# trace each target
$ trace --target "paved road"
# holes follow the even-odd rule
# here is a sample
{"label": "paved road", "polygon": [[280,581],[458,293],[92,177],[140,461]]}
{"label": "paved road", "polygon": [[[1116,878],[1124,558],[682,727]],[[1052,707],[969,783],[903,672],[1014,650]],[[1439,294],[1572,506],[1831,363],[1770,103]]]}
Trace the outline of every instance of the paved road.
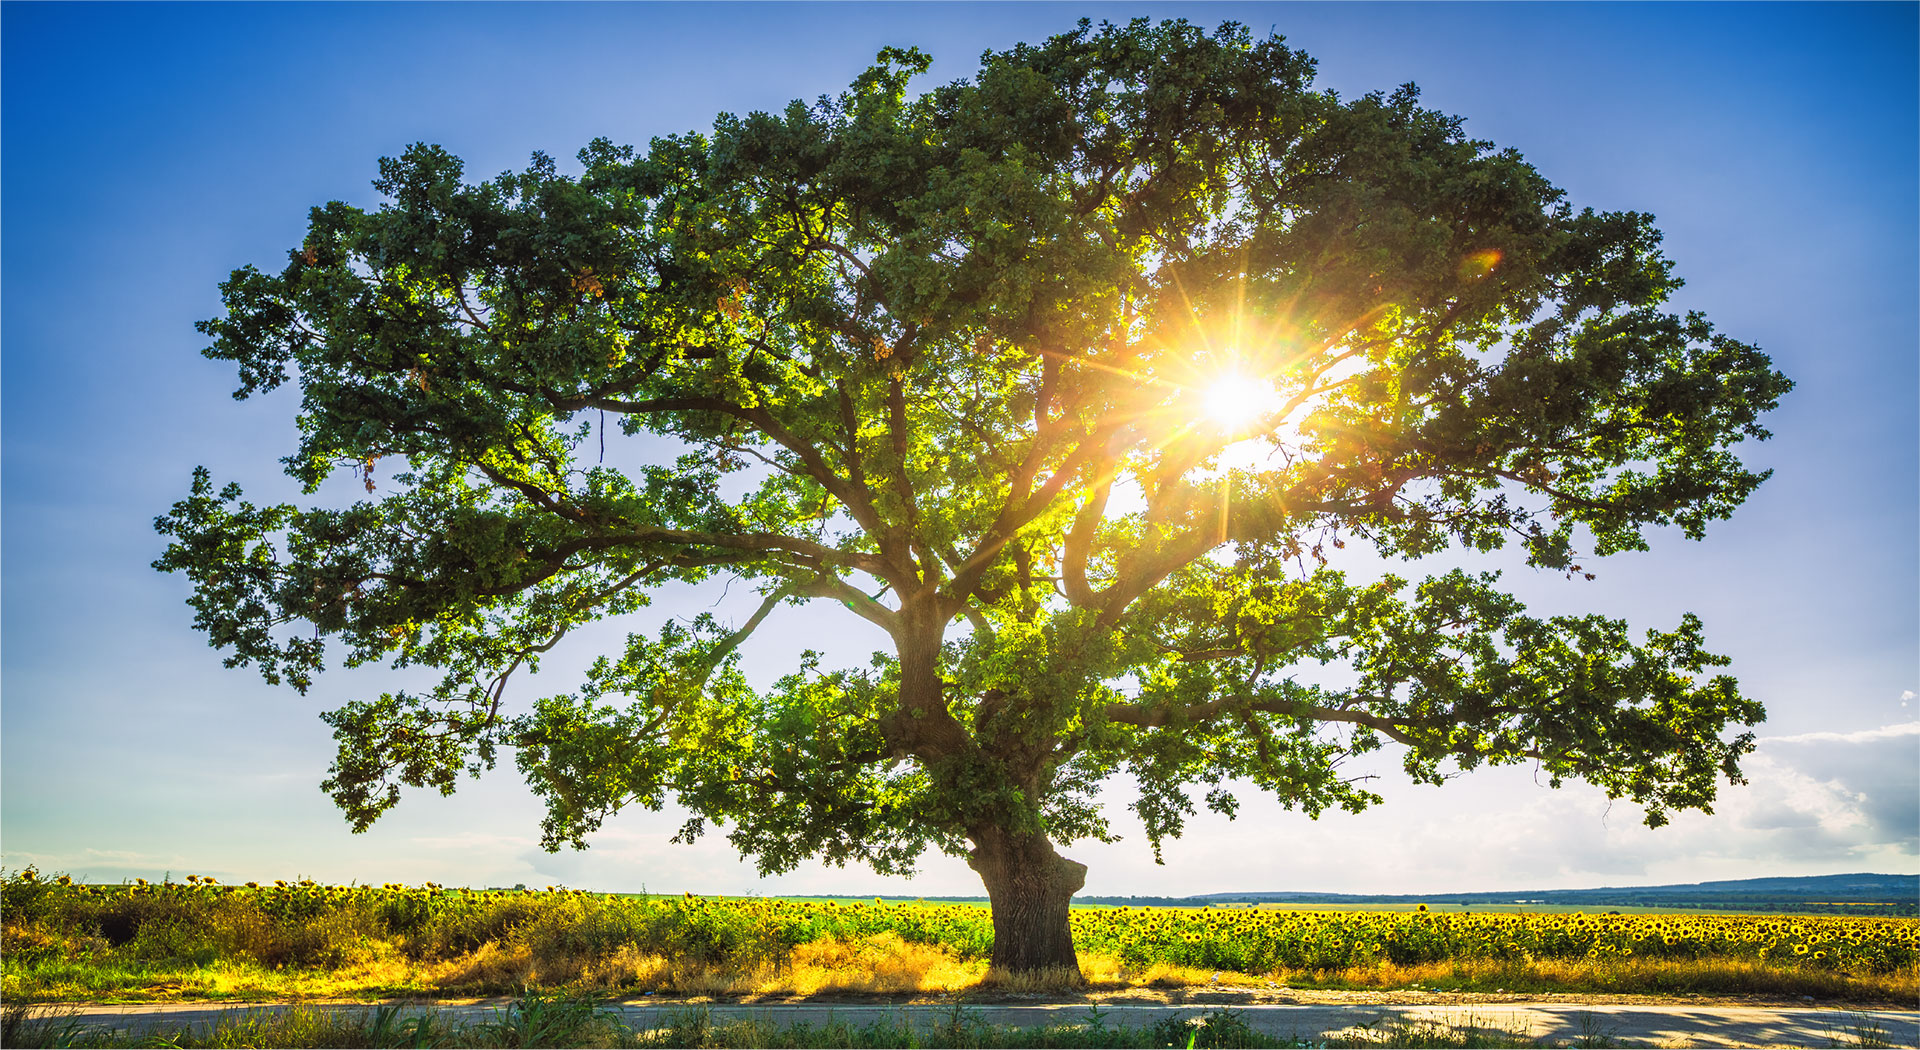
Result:
{"label": "paved road", "polygon": [[[1277,1037],[1316,1042],[1360,1027],[1423,1026],[1476,1027],[1515,1034],[1551,1044],[1686,1047],[1747,1047],[1920,1046],[1920,1011],[1794,1008],[1527,1003],[1456,1005],[1249,1005],[1230,1008],[1253,1028]],[[778,1024],[843,1022],[857,1027],[877,1022],[929,1028],[952,1022],[955,1007],[846,1004],[710,1005],[628,1003],[606,1008],[637,1030],[665,1028],[703,1009],[714,1025],[746,1019]],[[77,1024],[137,1031],[175,1031],[187,1025],[203,1028],[250,1010],[282,1010],[284,1005],[139,1004],[66,1007]],[[1056,1004],[971,1004],[959,1008],[963,1017],[994,1025],[1032,1026],[1088,1023],[1086,1004]],[[1101,1016],[1107,1026],[1148,1027],[1164,1017],[1195,1018],[1214,1008],[1129,1005],[1102,1007]],[[505,1002],[471,1004],[402,1006],[403,1017],[434,1010],[445,1023],[470,1023],[500,1020]],[[319,1009],[366,1012],[370,1006],[331,1004]]]}

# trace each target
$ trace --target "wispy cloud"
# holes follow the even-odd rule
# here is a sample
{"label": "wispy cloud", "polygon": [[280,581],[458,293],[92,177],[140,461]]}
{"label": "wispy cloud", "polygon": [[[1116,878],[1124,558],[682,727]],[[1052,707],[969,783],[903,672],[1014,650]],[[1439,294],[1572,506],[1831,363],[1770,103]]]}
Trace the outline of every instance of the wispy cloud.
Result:
{"label": "wispy cloud", "polygon": [[[115,849],[85,847],[76,851],[52,852],[8,851],[2,860],[7,868],[22,868],[31,865],[45,874],[64,873],[83,880],[134,876],[160,878],[166,872],[182,873],[215,870],[191,865],[183,855]],[[222,878],[230,873],[220,870]]]}
{"label": "wispy cloud", "polygon": [[[1773,744],[1816,743],[1834,743],[1857,744],[1920,735],[1920,720],[1847,733],[1817,732],[1782,736],[1760,737],[1758,743],[1762,746]],[[1906,699],[1911,699],[1914,694],[1910,691],[1902,695]]]}

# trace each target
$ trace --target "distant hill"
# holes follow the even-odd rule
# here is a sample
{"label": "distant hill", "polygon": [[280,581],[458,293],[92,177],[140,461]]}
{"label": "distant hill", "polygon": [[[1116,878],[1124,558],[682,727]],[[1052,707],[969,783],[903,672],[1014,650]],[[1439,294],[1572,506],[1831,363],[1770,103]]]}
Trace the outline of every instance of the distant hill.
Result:
{"label": "distant hill", "polygon": [[[1802,877],[1773,877],[1673,885],[1562,890],[1486,891],[1401,895],[1370,895],[1293,891],[1260,891],[1182,896],[1075,896],[1074,904],[1183,907],[1261,902],[1332,906],[1441,904],[1486,905],[1534,904],[1573,907],[1639,907],[1735,911],[1899,915],[1920,915],[1920,876],[1861,873]],[[947,903],[985,903],[981,896],[942,896],[919,899]],[[856,895],[819,895],[825,899],[878,899]]]}
{"label": "distant hill", "polygon": [[1329,904],[1385,904],[1431,902],[1470,904],[1534,903],[1569,906],[1640,906],[1769,911],[1778,910],[1913,914],[1920,910],[1920,876],[1857,873],[1800,877],[1772,877],[1672,885],[1561,890],[1483,891],[1410,895],[1362,895],[1317,892],[1269,891],[1203,894],[1187,899],[1195,903],[1279,902]]}

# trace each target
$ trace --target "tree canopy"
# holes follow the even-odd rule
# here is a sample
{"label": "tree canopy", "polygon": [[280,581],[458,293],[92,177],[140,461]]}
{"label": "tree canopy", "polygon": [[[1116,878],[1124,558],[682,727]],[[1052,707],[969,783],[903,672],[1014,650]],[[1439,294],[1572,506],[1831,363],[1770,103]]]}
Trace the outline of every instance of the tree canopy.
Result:
{"label": "tree canopy", "polygon": [[[577,845],[623,806],[685,806],[689,839],[715,824],[767,873],[813,857],[901,873],[930,848],[970,858],[995,901],[997,966],[1060,965],[1065,903],[1084,873],[1052,844],[1112,837],[1095,792],[1115,774],[1138,783],[1136,809],[1156,854],[1199,804],[1230,814],[1247,784],[1312,814],[1379,801],[1340,771],[1343,758],[1393,745],[1414,779],[1521,761],[1641,803],[1655,826],[1735,780],[1763,710],[1717,668],[1695,617],[1643,634],[1602,615],[1532,618],[1491,573],[1355,580],[1326,564],[1329,549],[1361,544],[1390,559],[1516,546],[1535,568],[1581,577],[1584,559],[1639,548],[1662,525],[1697,539],[1764,480],[1734,454],[1790,385],[1760,351],[1664,305],[1678,284],[1649,215],[1576,209],[1517,152],[1467,137],[1460,119],[1422,108],[1414,87],[1349,99],[1312,88],[1313,62],[1275,37],[1137,20],[986,54],[973,78],[911,95],[924,53],[890,48],[842,94],[630,148],[595,139],[572,177],[542,154],[525,170],[470,183],[457,157],[427,144],[380,162],[381,209],[325,204],[278,272],[235,270],[205,353],[238,365],[241,399],[297,384],[301,441],[284,465],[310,494],[331,474],[358,471],[368,497],[347,507],[257,506],[204,471],[157,527],[174,539],[155,567],[189,576],[197,624],[228,660],[303,691],[329,662],[433,668],[438,685],[354,702],[326,715],[340,748],[326,786],[358,831],[416,786],[448,791],[507,752],[547,807],[546,846]],[[508,683],[583,623],[640,613],[657,587],[719,576],[747,581],[764,600],[744,623],[667,623],[602,656],[575,691],[519,703]],[[801,666],[765,688],[740,673],[738,649],[781,606],[809,603],[879,625],[895,644],[866,667]],[[677,451],[636,472],[596,461],[606,427]]]}

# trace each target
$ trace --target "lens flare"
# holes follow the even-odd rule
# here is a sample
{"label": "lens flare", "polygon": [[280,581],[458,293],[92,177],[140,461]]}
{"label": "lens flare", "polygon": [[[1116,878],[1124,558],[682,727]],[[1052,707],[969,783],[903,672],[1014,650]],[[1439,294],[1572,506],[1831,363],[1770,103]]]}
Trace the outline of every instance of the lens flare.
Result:
{"label": "lens flare", "polygon": [[1461,280],[1477,280],[1486,276],[1498,265],[1503,256],[1499,249],[1486,249],[1468,254],[1459,265],[1458,272]]}

